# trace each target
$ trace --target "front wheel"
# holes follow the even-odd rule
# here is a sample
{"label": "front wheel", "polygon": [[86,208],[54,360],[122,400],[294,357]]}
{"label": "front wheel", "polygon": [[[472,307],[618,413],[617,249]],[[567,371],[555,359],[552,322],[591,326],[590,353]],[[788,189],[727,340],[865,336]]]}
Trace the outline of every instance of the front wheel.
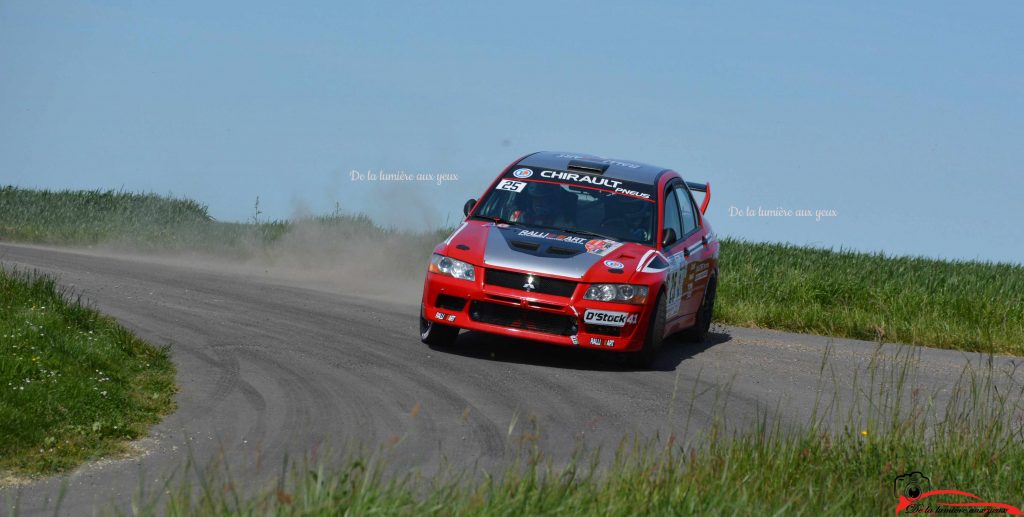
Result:
{"label": "front wheel", "polygon": [[713,314],[717,285],[717,273],[709,279],[700,308],[698,310],[694,326],[684,331],[683,336],[688,341],[699,343],[703,343],[707,338],[709,332]]}
{"label": "front wheel", "polygon": [[433,346],[450,346],[454,344],[459,332],[459,328],[440,324],[431,321],[420,315],[420,329],[421,341],[426,344]]}
{"label": "front wheel", "polygon": [[665,329],[666,311],[666,302],[663,294],[658,296],[658,300],[649,319],[650,320],[642,349],[638,352],[634,353],[633,361],[635,366],[645,369],[650,369],[653,365],[661,348],[663,341]]}

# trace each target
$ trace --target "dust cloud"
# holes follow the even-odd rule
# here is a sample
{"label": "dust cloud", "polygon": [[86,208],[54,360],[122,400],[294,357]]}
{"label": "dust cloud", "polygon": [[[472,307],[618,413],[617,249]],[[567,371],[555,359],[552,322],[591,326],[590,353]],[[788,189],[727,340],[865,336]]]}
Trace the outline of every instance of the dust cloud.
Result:
{"label": "dust cloud", "polygon": [[315,215],[302,199],[292,199],[292,215],[287,222],[237,223],[215,222],[205,226],[178,229],[172,245],[146,243],[144,247],[127,236],[111,240],[85,250],[89,253],[239,275],[257,280],[324,290],[349,295],[381,299],[401,304],[418,304],[429,257],[435,245],[444,240],[459,220],[447,225],[427,194],[405,185],[381,185],[363,196],[363,205],[371,208],[361,215],[339,210],[332,214]]}
{"label": "dust cloud", "polygon": [[395,231],[364,231],[358,226],[331,222],[327,223],[313,219],[302,219],[293,222],[289,231],[275,242],[254,251],[253,255],[240,263],[241,271],[261,273],[272,278],[295,281],[318,288],[326,288],[348,294],[387,298],[397,302],[418,301],[429,257],[435,245],[445,238],[443,231],[425,232]]}

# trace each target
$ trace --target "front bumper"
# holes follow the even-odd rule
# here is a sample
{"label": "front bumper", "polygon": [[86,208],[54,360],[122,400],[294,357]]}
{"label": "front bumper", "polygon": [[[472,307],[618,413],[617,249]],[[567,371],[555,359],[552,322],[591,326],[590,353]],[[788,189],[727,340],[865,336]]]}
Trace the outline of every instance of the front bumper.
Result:
{"label": "front bumper", "polygon": [[[474,282],[428,272],[424,284],[422,303],[422,316],[429,320],[465,329],[508,336],[562,346],[621,351],[639,351],[643,346],[651,303],[636,305],[603,302],[581,299],[589,284],[579,283],[569,297],[531,292],[485,283],[484,275],[479,274]],[[588,310],[625,314],[621,322],[598,325],[585,322],[584,317]]]}

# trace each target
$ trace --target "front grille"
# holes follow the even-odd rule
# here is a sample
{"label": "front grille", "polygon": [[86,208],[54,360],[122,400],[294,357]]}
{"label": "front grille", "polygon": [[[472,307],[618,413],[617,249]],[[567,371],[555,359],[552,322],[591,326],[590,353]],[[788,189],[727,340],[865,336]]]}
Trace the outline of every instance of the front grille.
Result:
{"label": "front grille", "polygon": [[613,336],[619,336],[621,331],[620,327],[609,326],[605,325],[595,325],[587,324],[585,326],[586,332],[594,334]]}
{"label": "front grille", "polygon": [[[567,297],[571,297],[576,287],[576,282],[548,277],[534,276],[532,284],[536,287],[531,292]],[[524,287],[527,283],[527,274],[494,269],[485,269],[485,284],[525,291]]]}
{"label": "front grille", "polygon": [[437,296],[436,305],[439,308],[455,311],[461,311],[465,305],[466,299],[445,294],[441,294]]}
{"label": "front grille", "polygon": [[577,330],[575,318],[571,316],[561,315],[481,301],[471,301],[470,306],[470,318],[475,321],[501,326],[559,335],[574,335]]}

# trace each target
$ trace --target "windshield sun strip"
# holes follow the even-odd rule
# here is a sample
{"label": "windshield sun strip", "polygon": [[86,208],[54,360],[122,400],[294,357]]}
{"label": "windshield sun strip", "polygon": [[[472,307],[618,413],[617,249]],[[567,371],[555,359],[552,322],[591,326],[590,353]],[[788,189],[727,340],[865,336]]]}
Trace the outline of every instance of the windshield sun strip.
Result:
{"label": "windshield sun strip", "polygon": [[603,188],[575,183],[570,183],[545,180],[513,178],[501,178],[504,179],[512,179],[516,181],[527,182],[544,183],[573,188],[577,187],[587,189],[594,190],[610,194],[624,196],[651,202],[654,203],[654,199],[616,191]]}

